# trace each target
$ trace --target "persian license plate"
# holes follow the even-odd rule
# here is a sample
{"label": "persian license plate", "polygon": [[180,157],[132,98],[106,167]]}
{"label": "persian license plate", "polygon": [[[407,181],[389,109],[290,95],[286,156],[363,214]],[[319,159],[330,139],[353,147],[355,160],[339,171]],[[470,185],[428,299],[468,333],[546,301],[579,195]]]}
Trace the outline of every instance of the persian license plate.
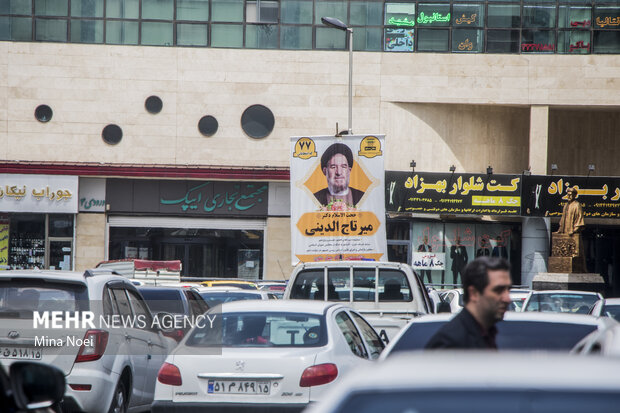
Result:
{"label": "persian license plate", "polygon": [[24,359],[39,360],[43,357],[40,349],[32,348],[2,347],[0,347],[0,358],[9,359]]}
{"label": "persian license plate", "polygon": [[270,391],[271,385],[270,381],[258,381],[236,380],[208,380],[208,393],[213,394],[263,394],[268,395]]}

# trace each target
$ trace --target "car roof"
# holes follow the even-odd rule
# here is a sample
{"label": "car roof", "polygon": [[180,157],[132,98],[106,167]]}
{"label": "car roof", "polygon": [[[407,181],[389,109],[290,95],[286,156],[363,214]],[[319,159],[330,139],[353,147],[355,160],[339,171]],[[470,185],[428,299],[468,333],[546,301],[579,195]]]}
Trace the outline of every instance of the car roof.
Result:
{"label": "car roof", "polygon": [[324,314],[326,310],[332,307],[344,307],[343,305],[331,302],[307,300],[263,300],[259,302],[254,300],[244,300],[225,303],[220,304],[222,312],[284,312],[307,313],[320,315]]}
{"label": "car roof", "polygon": [[602,300],[604,305],[620,305],[620,298],[607,298],[603,300]]}
{"label": "car roof", "polygon": [[201,287],[193,287],[194,290],[200,293],[207,292],[215,293],[220,292],[241,293],[245,293],[256,294],[260,293],[260,290],[242,289],[243,288],[229,286],[215,287],[199,286]]}
{"label": "car roof", "polygon": [[[505,313],[504,320],[509,321],[552,322],[574,324],[597,325],[601,326],[608,322],[587,314],[576,314],[545,312],[516,312],[510,311]],[[442,313],[436,314],[423,315],[412,320],[411,323],[446,322],[456,315],[456,313]]]}
{"label": "car roof", "polygon": [[47,280],[53,280],[64,281],[69,280],[80,281],[84,281],[85,277],[83,272],[67,271],[45,270],[33,270],[18,270],[0,271],[0,278],[11,278],[15,277],[24,278],[44,278]]}
{"label": "car roof", "polygon": [[407,266],[407,264],[397,262],[375,261],[363,261],[351,260],[347,261],[346,260],[342,261],[334,261],[312,262],[301,263],[297,265],[300,268],[313,268],[336,267],[347,267],[351,266],[362,267],[370,267],[393,268],[400,268],[403,266]]}
{"label": "car roof", "polygon": [[543,294],[555,294],[576,295],[598,295],[598,293],[590,291],[565,290],[541,290],[537,291],[533,290],[532,292],[531,290],[532,295]]}

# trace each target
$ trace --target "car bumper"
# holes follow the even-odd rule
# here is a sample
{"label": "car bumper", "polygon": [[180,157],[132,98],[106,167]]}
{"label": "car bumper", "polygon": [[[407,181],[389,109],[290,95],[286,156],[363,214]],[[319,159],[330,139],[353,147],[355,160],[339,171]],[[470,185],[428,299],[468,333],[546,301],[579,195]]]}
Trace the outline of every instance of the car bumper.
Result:
{"label": "car bumper", "polygon": [[303,411],[308,405],[306,404],[260,404],[238,403],[176,403],[169,401],[154,401],[151,407],[151,413],[207,413],[211,412],[224,413],[239,413],[243,412],[260,413],[295,413]]}
{"label": "car bumper", "polygon": [[[74,367],[71,373],[66,377],[67,385],[64,400],[64,409],[69,412],[76,411],[83,411],[91,413],[107,413],[115,389],[119,378],[118,374],[99,371],[95,369],[82,369]],[[69,384],[84,384],[91,385],[91,390],[87,391],[76,391],[71,388]]]}

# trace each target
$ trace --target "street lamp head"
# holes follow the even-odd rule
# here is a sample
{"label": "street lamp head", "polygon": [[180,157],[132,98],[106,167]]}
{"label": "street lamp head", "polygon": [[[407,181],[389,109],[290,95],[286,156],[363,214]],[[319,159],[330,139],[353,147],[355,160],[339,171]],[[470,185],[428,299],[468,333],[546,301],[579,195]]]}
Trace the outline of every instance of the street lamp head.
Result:
{"label": "street lamp head", "polygon": [[345,31],[348,29],[347,25],[340,20],[336,18],[330,17],[322,17],[321,20],[324,25],[337,29]]}
{"label": "street lamp head", "polygon": [[493,169],[490,165],[486,168],[488,169],[486,170],[488,175],[494,174],[493,173]]}
{"label": "street lamp head", "polygon": [[454,173],[456,169],[456,166],[455,165],[451,165],[449,169],[450,171],[450,172]]}

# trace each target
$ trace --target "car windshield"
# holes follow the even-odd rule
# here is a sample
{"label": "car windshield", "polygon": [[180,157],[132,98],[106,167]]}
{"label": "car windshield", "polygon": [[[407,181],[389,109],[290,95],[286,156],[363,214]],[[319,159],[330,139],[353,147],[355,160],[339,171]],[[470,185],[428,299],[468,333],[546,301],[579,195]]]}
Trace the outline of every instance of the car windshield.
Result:
{"label": "car windshield", "polygon": [[155,288],[139,288],[139,290],[147,302],[150,309],[153,313],[163,312],[175,314],[184,314],[185,312],[180,291],[175,289]]}
{"label": "car windshield", "polygon": [[542,293],[538,294],[533,294],[523,311],[528,312],[555,312],[576,313],[587,314],[589,310],[599,298],[597,295],[591,294],[557,293]]}
{"label": "car windshield", "polygon": [[33,311],[57,311],[66,312],[85,311],[89,309],[87,287],[82,284],[56,283],[45,280],[28,279],[20,280],[0,280],[0,318],[32,318]]}
{"label": "car windshield", "polygon": [[532,390],[470,389],[466,390],[445,388],[441,390],[407,391],[368,391],[352,393],[340,406],[335,412],[340,413],[374,413],[380,411],[384,412],[415,413],[445,413],[462,412],[495,413],[501,410],[502,413],[548,413],[552,412],[573,413],[581,413],[599,411],[611,412],[616,411],[620,398],[620,393],[597,391],[542,391]]}
{"label": "car windshield", "polygon": [[605,305],[602,311],[601,315],[613,318],[617,320],[618,321],[620,321],[620,305]]}
{"label": "car windshield", "polygon": [[259,300],[262,298],[260,293],[244,292],[200,292],[200,294],[207,303],[210,308],[222,303],[243,300]]}
{"label": "car windshield", "polygon": [[235,313],[223,313],[220,318],[218,313],[211,312],[207,315],[215,316],[213,324],[207,323],[194,329],[186,343],[187,346],[204,347],[318,347],[327,344],[327,336],[324,317],[320,315],[297,313],[267,312]]}

